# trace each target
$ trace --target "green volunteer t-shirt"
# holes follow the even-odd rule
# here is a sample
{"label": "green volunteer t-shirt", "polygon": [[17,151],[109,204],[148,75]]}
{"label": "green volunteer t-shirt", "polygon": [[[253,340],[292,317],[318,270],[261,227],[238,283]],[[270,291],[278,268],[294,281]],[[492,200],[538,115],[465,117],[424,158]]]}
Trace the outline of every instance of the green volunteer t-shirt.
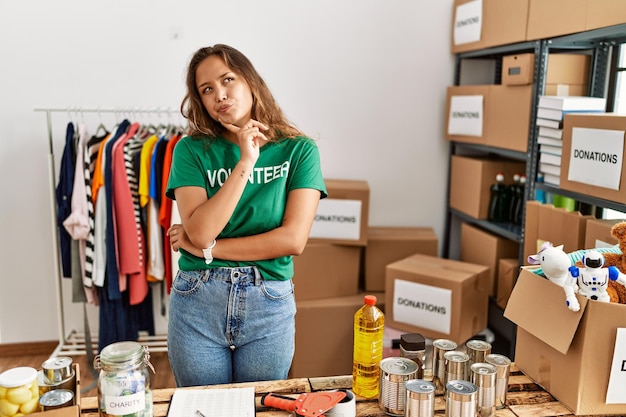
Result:
{"label": "green volunteer t-shirt", "polygon": [[[218,238],[235,238],[263,233],[280,226],[283,217],[288,191],[300,188],[312,188],[320,191],[320,198],[325,198],[327,194],[321,170],[319,152],[316,144],[312,139],[305,137],[298,137],[294,139],[284,139],[274,142],[269,142],[260,148],[260,155],[250,176],[242,196],[230,220]],[[240,148],[222,137],[211,139],[194,139],[185,136],[175,146],[166,193],[167,198],[175,199],[174,190],[179,187],[188,186],[198,186],[206,189],[208,198],[212,197],[224,183],[240,159]],[[179,263],[180,270],[195,270],[220,267],[257,266],[265,280],[287,280],[293,277],[293,264],[291,256],[251,262],[227,261],[215,258],[209,266],[204,262],[204,258],[199,258],[181,249]]]}

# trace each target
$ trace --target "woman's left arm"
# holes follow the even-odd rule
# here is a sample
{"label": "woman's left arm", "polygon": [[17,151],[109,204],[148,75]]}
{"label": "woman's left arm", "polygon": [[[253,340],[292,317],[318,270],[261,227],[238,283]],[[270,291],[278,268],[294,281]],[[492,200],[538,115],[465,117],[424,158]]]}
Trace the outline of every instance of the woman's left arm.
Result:
{"label": "woman's left arm", "polygon": [[[320,199],[320,191],[309,188],[299,188],[289,192],[284,215],[280,226],[265,233],[237,238],[218,239],[212,253],[214,258],[235,261],[256,261],[292,255],[300,255],[304,249],[308,240],[310,232]],[[182,226],[175,231],[174,226],[168,231],[174,249],[182,248],[199,257],[203,257],[201,249],[192,247],[188,239],[181,235]],[[172,234],[178,236],[174,241]]]}

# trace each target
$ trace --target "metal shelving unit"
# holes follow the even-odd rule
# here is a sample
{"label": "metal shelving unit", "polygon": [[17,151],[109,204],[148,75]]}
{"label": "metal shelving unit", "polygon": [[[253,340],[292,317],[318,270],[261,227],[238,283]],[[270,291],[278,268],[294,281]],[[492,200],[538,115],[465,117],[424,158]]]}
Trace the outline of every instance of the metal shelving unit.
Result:
{"label": "metal shelving unit", "polygon": [[[536,182],[539,154],[538,149],[536,119],[538,98],[545,92],[548,58],[550,53],[579,51],[583,53],[589,53],[592,57],[590,70],[589,91],[590,96],[607,98],[607,111],[612,111],[615,91],[612,67],[616,65],[618,45],[626,42],[626,24],[614,26],[548,39],[507,45],[462,53],[456,55],[455,85],[460,85],[461,64],[466,59],[494,59],[495,68],[493,84],[501,83],[502,67],[502,57],[506,55],[533,52],[535,57],[527,153],[523,153],[486,146],[454,142],[450,143],[450,157],[465,151],[487,155],[496,155],[519,161],[526,161],[526,181],[524,193],[524,207],[527,201],[535,199],[536,190],[540,189],[548,193],[562,195],[593,206],[626,212],[626,204],[604,200],[563,190],[553,186]],[[521,265],[525,264],[524,253],[524,227],[507,223],[495,223],[474,218],[451,208],[448,201],[444,240],[444,257],[450,257],[452,229],[453,222],[463,222],[475,225],[507,239],[520,243],[519,261]],[[503,312],[496,304],[494,300],[490,300],[488,323],[490,329],[509,339],[511,358],[514,354],[515,325],[503,317]],[[522,226],[525,221],[525,212],[522,219]],[[450,186],[448,183],[448,198]]]}

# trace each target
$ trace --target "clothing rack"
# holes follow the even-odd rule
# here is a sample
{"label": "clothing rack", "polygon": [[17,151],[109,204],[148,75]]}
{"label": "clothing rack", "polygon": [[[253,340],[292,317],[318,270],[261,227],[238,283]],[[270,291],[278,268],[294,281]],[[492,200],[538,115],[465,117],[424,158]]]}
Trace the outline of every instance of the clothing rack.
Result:
{"label": "clothing rack", "polygon": [[[52,119],[52,113],[66,113],[71,120],[71,114],[80,115],[84,113],[109,114],[115,114],[124,117],[131,115],[152,114],[165,115],[170,119],[172,114],[179,114],[179,110],[168,107],[151,107],[147,108],[135,107],[79,107],[35,107],[34,112],[44,112],[46,116],[47,132],[49,148],[48,161],[50,199],[51,207],[53,244],[54,252],[54,268],[57,302],[57,315],[59,344],[50,357],[61,356],[83,355],[92,356],[92,351],[97,351],[98,343],[97,334],[91,334],[89,330],[87,314],[85,305],[83,310],[85,325],[85,331],[81,332],[74,330],[67,332],[65,321],[62,285],[63,276],[61,264],[59,245],[59,237],[57,227],[57,209],[55,192],[57,179],[55,167],[55,158]],[[157,352],[167,352],[167,335],[157,335],[151,336],[141,331],[137,342],[149,347],[150,351]]]}

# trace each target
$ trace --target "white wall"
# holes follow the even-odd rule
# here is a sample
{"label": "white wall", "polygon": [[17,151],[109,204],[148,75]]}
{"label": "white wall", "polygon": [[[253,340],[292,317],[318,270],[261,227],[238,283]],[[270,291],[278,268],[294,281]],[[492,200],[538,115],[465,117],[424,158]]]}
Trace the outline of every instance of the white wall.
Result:
{"label": "white wall", "polygon": [[[452,0],[435,1],[423,0],[232,0],[226,1],[154,0],[55,0],[8,0],[0,2],[0,188],[2,192],[0,203],[0,343],[56,340],[59,336],[48,165],[48,143],[45,114],[34,112],[34,107],[178,107],[183,93],[183,77],[188,58],[199,47],[217,43],[232,44],[250,57],[290,118],[310,135],[319,140],[325,177],[368,180],[371,190],[370,226],[432,226],[443,241],[447,174],[447,144],[443,139],[445,87],[453,82],[454,60],[449,51]],[[82,329],[82,305],[71,303],[69,283],[64,279],[65,330]],[[67,114],[53,114],[53,128],[57,170],[63,143]],[[92,331],[98,328],[98,309],[88,306]],[[88,115],[84,120],[96,129],[97,115]],[[157,319],[157,331],[166,331],[165,319]]]}

